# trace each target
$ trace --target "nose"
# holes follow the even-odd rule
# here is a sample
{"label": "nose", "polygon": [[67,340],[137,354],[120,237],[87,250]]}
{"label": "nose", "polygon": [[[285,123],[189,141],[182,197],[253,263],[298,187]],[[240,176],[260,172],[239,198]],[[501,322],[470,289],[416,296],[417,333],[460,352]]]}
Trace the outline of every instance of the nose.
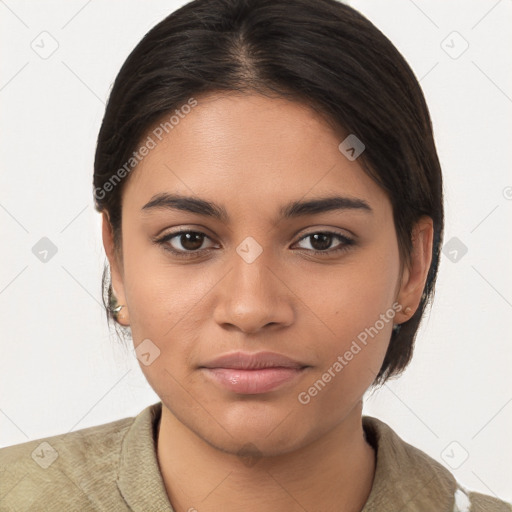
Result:
{"label": "nose", "polygon": [[263,251],[252,263],[245,260],[234,250],[233,255],[229,263],[232,268],[216,288],[218,295],[214,312],[214,319],[220,326],[226,329],[237,329],[246,334],[255,334],[264,329],[276,329],[291,325],[294,320],[295,310],[293,302],[294,296],[286,282],[286,277],[280,267]]}

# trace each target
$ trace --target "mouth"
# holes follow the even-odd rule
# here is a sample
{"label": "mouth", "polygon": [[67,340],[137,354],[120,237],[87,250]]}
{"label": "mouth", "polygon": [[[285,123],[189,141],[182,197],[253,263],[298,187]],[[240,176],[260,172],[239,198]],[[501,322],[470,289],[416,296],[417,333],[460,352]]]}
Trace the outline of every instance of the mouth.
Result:
{"label": "mouth", "polygon": [[257,394],[269,392],[295,379],[304,372],[305,368],[286,368],[274,367],[257,370],[248,370],[221,368],[204,368],[203,370],[214,380],[222,386],[235,393],[250,394]]}
{"label": "mouth", "polygon": [[296,361],[283,355],[269,352],[251,353],[236,352],[221,356],[199,367],[208,378],[225,389],[236,393],[247,394],[257,394],[269,392],[285,385],[299,378],[309,366]]}

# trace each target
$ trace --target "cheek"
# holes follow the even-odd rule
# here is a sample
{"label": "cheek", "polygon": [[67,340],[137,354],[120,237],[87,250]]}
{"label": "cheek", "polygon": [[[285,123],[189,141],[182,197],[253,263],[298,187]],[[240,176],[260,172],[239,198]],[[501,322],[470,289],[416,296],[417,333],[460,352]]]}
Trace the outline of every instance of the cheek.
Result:
{"label": "cheek", "polygon": [[[318,395],[317,405],[333,400],[338,403],[358,400],[374,379],[382,364],[389,342],[396,312],[394,308],[396,284],[399,276],[399,256],[397,246],[384,241],[372,250],[362,251],[342,265],[318,272],[303,283],[302,296],[306,297],[306,303],[322,322],[314,321],[321,327],[314,339],[318,340],[316,350],[322,363],[310,383],[321,381],[311,390],[314,394],[316,388],[321,389]],[[310,286],[313,279],[315,286]]]}
{"label": "cheek", "polygon": [[316,352],[321,363],[300,390],[298,401],[306,407],[310,417],[321,416],[326,423],[341,421],[343,417],[362,397],[377,375],[384,359],[391,336],[395,311],[392,307],[393,294],[389,294],[390,284],[386,279],[374,279],[371,272],[359,275],[359,279],[355,279],[354,273],[343,282],[344,286],[325,303],[322,310],[322,319],[329,328],[322,328],[322,336],[317,336]]}
{"label": "cheek", "polygon": [[[176,263],[171,264],[163,248],[156,246],[139,233],[133,233],[127,232],[123,242],[123,248],[125,256],[124,265],[125,291],[130,308],[130,321],[136,342],[135,330],[141,337],[148,337],[152,335],[157,339],[162,339],[172,334],[173,330],[178,330],[178,324],[180,330],[194,320],[194,315],[190,313],[201,300],[212,286],[197,266]],[[181,323],[181,319],[186,319],[186,323]]]}
{"label": "cheek", "polygon": [[149,339],[157,348],[158,356],[147,366],[140,360],[141,369],[153,389],[161,396],[168,394],[176,396],[183,392],[181,385],[188,381],[188,373],[200,358],[201,347],[209,341],[202,334],[213,314],[208,307],[210,294],[219,280],[219,269],[206,270],[196,265],[169,263],[164,250],[126,235],[124,270],[126,296],[130,312],[130,323],[135,349],[144,340]]}
{"label": "cheek", "polygon": [[339,265],[311,267],[300,279],[298,275],[294,280],[294,290],[302,298],[305,305],[304,312],[319,326],[321,338],[326,340],[325,344],[333,349],[340,350],[360,333],[374,325],[384,313],[386,319],[384,327],[378,322],[379,330],[391,331],[395,311],[392,307],[395,301],[395,293],[398,280],[400,266],[398,248],[393,242],[393,238],[388,241],[383,238],[369,248],[356,252],[345,259]]}

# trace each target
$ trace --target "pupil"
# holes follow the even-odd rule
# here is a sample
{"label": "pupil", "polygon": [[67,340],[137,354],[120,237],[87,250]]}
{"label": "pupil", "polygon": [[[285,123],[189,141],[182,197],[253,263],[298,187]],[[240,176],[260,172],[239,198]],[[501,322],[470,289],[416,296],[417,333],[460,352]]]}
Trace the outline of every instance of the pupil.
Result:
{"label": "pupil", "polygon": [[186,233],[181,235],[181,243],[184,248],[192,251],[200,248],[203,242],[202,235],[198,233]]}
{"label": "pupil", "polygon": [[[311,244],[314,249],[317,250],[324,250],[328,249],[331,244],[332,240],[332,235],[320,233],[319,234],[315,234],[311,236],[313,240],[312,240]],[[321,236],[322,241],[319,245],[317,242]]]}

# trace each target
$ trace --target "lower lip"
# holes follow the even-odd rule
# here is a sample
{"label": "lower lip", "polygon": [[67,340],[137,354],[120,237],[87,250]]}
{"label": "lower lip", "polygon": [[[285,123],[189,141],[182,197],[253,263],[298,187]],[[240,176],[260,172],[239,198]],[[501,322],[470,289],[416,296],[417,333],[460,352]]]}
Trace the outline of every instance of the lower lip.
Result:
{"label": "lower lip", "polygon": [[274,367],[272,368],[250,370],[221,368],[203,368],[214,380],[233,392],[247,394],[256,394],[268,392],[296,378],[301,375],[305,368],[296,368]]}

